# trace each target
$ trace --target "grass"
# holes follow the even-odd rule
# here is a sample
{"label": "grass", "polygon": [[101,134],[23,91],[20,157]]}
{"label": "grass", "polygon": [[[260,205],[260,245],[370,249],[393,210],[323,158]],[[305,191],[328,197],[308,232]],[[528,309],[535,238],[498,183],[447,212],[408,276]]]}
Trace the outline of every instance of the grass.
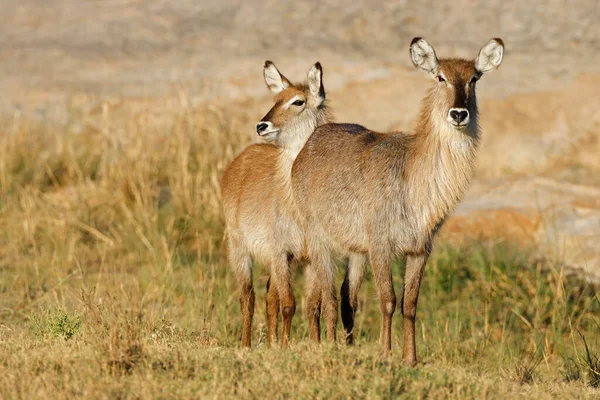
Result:
{"label": "grass", "polygon": [[[256,276],[257,305],[252,351],[240,349],[241,321],[236,286],[226,262],[218,185],[222,170],[249,140],[248,130],[265,104],[247,103],[238,108],[192,108],[183,106],[161,121],[152,121],[152,114],[103,106],[100,114],[72,111],[81,122],[76,129],[48,126],[17,118],[2,125],[0,136],[0,302],[0,398],[149,398],[200,397],[429,398],[598,398],[600,310],[599,287],[547,260],[534,259],[529,251],[511,243],[471,243],[459,246],[439,241],[424,276],[417,318],[419,367],[412,369],[400,365],[402,328],[398,311],[393,325],[393,358],[380,359],[378,340],[380,317],[374,286],[369,278],[362,290],[357,321],[357,345],[350,348],[340,343],[316,346],[307,341],[307,326],[302,314],[302,272],[296,271],[298,307],[289,350],[266,347],[265,294],[265,268],[258,268]],[[402,288],[402,261],[393,266],[397,293]]]}
{"label": "grass", "polygon": [[54,337],[61,337],[67,340],[72,338],[79,330],[81,326],[81,318],[77,315],[72,315],[62,310],[55,310],[51,311],[47,311],[42,314],[33,314],[30,319],[32,332],[38,336],[43,336],[50,335]]}

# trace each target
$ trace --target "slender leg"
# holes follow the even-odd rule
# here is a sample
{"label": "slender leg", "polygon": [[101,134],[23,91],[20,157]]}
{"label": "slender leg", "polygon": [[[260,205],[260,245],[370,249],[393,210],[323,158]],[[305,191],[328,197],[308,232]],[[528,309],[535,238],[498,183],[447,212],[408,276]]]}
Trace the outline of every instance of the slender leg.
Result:
{"label": "slender leg", "polygon": [[353,342],[353,338],[354,318],[356,309],[356,305],[351,303],[350,296],[350,277],[349,279],[350,268],[349,261],[346,268],[344,280],[342,284],[340,292],[341,300],[341,315],[346,337],[346,343],[350,346]]}
{"label": "slender leg", "polygon": [[305,264],[306,288],[306,315],[308,320],[309,330],[309,339],[318,343],[320,342],[320,325],[321,303],[321,286],[315,273],[313,265]]}
{"label": "slender leg", "polygon": [[346,343],[349,345],[353,344],[354,338],[354,321],[356,312],[358,305],[358,292],[364,279],[366,271],[366,256],[358,253],[353,253],[349,256],[344,281],[341,288],[341,314],[346,336]]}
{"label": "slender leg", "polygon": [[394,290],[391,269],[391,257],[384,252],[380,252],[370,251],[370,261],[372,266],[374,279],[378,294],[382,316],[381,331],[380,336],[383,356],[386,357],[390,355],[391,351],[391,335],[392,319],[396,306],[396,296]]}
{"label": "slender leg", "polygon": [[242,310],[243,318],[243,322],[242,347],[251,347],[251,338],[252,322],[254,311],[255,296],[252,285],[251,281],[249,282],[244,282],[242,285],[242,292],[240,301]]}
{"label": "slender leg", "polygon": [[428,250],[422,254],[415,254],[407,256],[405,278],[404,288],[402,300],[403,326],[404,337],[403,356],[403,363],[414,367],[417,363],[415,337],[415,322],[417,305],[420,286],[425,265],[427,261],[430,251]]}
{"label": "slender leg", "polygon": [[229,237],[229,259],[239,285],[241,289],[240,300],[241,311],[243,318],[242,347],[251,347],[252,322],[254,311],[255,296],[252,281],[252,259],[249,254],[245,251],[238,241],[233,237]]}
{"label": "slender leg", "polygon": [[307,254],[320,288],[321,298],[321,318],[324,320],[328,339],[335,342],[336,338],[336,331],[338,316],[338,305],[336,293],[335,274],[335,265],[332,258],[330,250],[318,239],[324,235],[323,232],[312,230],[309,224],[306,234]]}
{"label": "slender leg", "polygon": [[283,347],[287,346],[289,343],[292,319],[295,312],[295,299],[292,292],[291,281],[290,266],[287,254],[284,253],[273,258],[272,267],[272,276],[279,295],[280,308],[282,315],[282,341],[281,343]]}
{"label": "slender leg", "polygon": [[326,328],[327,339],[334,342],[336,341],[336,331],[338,319],[338,303],[336,294],[335,279],[335,264],[328,253],[327,256],[322,258],[320,264],[322,268],[319,275],[321,288],[321,297],[322,313]]}
{"label": "slender leg", "polygon": [[272,284],[270,276],[267,283],[266,314],[267,312],[267,331],[268,343],[270,347],[277,342],[278,338],[278,323],[280,303],[279,299],[279,295],[277,291],[276,285]]}
{"label": "slender leg", "polygon": [[336,342],[336,331],[338,319],[338,304],[335,287],[328,286],[324,286],[321,291],[322,295],[322,311],[325,322],[326,328],[327,338],[329,341]]}

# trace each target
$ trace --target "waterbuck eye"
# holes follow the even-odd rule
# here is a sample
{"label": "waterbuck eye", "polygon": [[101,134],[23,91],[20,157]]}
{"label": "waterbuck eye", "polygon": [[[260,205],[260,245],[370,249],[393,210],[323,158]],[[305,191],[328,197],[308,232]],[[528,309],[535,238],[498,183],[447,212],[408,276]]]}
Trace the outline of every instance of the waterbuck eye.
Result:
{"label": "waterbuck eye", "polygon": [[302,106],[306,103],[305,102],[304,100],[296,100],[296,101],[292,103],[292,105],[297,106]]}
{"label": "waterbuck eye", "polygon": [[439,75],[438,74],[437,78],[439,82],[444,82],[446,81],[443,76]]}
{"label": "waterbuck eye", "polygon": [[470,82],[470,84],[473,84],[479,80],[479,77],[475,76],[473,76]]}

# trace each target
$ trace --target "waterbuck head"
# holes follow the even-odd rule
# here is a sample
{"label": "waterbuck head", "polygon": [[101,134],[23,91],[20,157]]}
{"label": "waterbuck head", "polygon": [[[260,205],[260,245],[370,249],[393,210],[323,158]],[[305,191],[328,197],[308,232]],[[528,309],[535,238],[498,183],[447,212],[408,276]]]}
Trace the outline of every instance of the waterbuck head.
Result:
{"label": "waterbuck head", "polygon": [[325,102],[325,92],[322,81],[323,70],[320,63],[314,64],[309,71],[306,83],[298,84],[293,84],[284,76],[278,70],[272,62],[266,60],[264,68],[264,76],[265,82],[270,91],[275,94],[275,104],[256,126],[256,133],[267,141],[281,147],[299,152],[308,138],[317,127],[327,122],[328,117]]}
{"label": "waterbuck head", "polygon": [[425,71],[436,83],[428,99],[432,120],[437,121],[445,121],[453,128],[457,130],[465,129],[469,132],[477,132],[477,107],[475,91],[477,82],[483,74],[498,68],[502,61],[504,49],[503,41],[498,38],[492,39],[482,47],[476,59],[472,60],[459,59],[455,58],[449,59],[438,59],[432,46],[424,38],[414,38],[411,43],[410,48],[411,59],[415,66]]}

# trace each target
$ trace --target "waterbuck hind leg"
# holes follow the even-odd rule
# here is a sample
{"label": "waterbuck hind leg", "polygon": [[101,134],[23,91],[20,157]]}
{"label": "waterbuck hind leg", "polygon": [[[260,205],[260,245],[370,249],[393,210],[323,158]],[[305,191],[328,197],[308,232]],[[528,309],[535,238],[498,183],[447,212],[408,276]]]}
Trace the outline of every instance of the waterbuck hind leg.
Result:
{"label": "waterbuck hind leg", "polygon": [[269,347],[270,346],[278,342],[278,327],[279,311],[280,307],[279,294],[276,285],[271,282],[271,277],[268,278],[267,285],[266,310],[267,318],[267,335]]}
{"label": "waterbuck hind leg", "polygon": [[314,270],[313,266],[306,263],[304,267],[306,279],[306,315],[308,322],[310,340],[319,343],[320,341],[320,326],[321,304],[321,286]]}
{"label": "waterbuck hind leg", "polygon": [[346,339],[346,343],[349,345],[353,344],[353,336],[354,320],[356,308],[351,302],[350,297],[350,284],[348,274],[348,267],[342,284],[340,292],[341,302],[341,315],[345,333]]}
{"label": "waterbuck hind leg", "polygon": [[349,256],[343,284],[340,291],[341,297],[341,314],[346,337],[346,344],[351,345],[354,341],[354,322],[358,304],[358,293],[363,282],[366,271],[366,256],[362,254],[354,253]]}
{"label": "waterbuck hind leg", "polygon": [[279,298],[279,304],[282,316],[282,338],[281,343],[283,347],[287,346],[289,343],[292,320],[295,313],[295,299],[292,291],[291,282],[291,273],[289,260],[287,254],[283,254],[274,258],[272,264],[272,271],[271,271]]}
{"label": "waterbuck hind leg", "polygon": [[417,305],[420,286],[425,265],[428,259],[429,251],[422,254],[407,256],[404,286],[402,301],[403,325],[403,363],[414,367],[417,363],[415,337],[415,322]]}

